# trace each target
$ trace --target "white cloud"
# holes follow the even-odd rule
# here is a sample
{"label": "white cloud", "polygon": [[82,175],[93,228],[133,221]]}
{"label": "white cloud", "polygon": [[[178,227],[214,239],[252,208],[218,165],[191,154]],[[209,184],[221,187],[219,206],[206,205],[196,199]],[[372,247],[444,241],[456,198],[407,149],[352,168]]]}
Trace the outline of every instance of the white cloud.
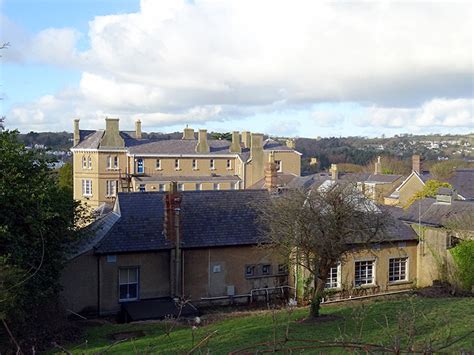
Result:
{"label": "white cloud", "polygon": [[356,123],[360,126],[367,126],[371,125],[376,127],[395,128],[406,128],[406,131],[422,128],[428,129],[439,128],[447,128],[464,127],[468,130],[474,130],[474,99],[455,99],[435,98],[416,108],[397,108],[375,107],[369,108],[364,116],[359,118]]}
{"label": "white cloud", "polygon": [[[158,124],[191,120],[194,114],[199,122],[222,120],[233,114],[252,113],[270,109],[279,110],[289,106],[301,109],[318,102],[356,102],[373,107],[368,116],[377,126],[400,127],[416,115],[416,121],[410,123],[421,126],[464,126],[471,117],[466,109],[459,111],[458,97],[472,97],[473,63],[473,4],[469,2],[326,2],[313,1],[289,2],[235,0],[226,2],[171,0],[142,0],[139,13],[99,16],[90,21],[89,31],[90,49],[81,52],[77,49],[78,33],[72,29],[47,29],[24,41],[22,60],[77,67],[83,72],[76,95],[78,99],[60,105],[64,111],[48,108],[39,101],[11,111],[14,117],[19,117],[29,110],[37,117],[67,116],[67,128],[71,117],[78,112],[86,116],[101,113],[121,113],[124,117],[143,116]],[[312,115],[322,125],[329,126],[344,119],[338,114],[316,112]],[[433,97],[445,97],[444,102],[437,102]],[[10,60],[20,60],[12,54]]]}
{"label": "white cloud", "polygon": [[341,113],[328,111],[317,110],[313,112],[312,112],[311,116],[316,122],[318,126],[325,127],[332,127],[337,125],[341,125],[344,121],[344,117]]}

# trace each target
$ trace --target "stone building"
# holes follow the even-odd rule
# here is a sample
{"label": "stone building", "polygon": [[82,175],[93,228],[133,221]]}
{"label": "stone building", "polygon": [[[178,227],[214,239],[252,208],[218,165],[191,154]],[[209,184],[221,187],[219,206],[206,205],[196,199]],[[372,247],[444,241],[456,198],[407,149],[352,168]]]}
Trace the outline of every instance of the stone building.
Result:
{"label": "stone building", "polygon": [[160,140],[152,140],[143,138],[141,122],[136,120],[135,132],[119,131],[119,119],[107,118],[105,130],[92,131],[79,129],[79,119],[74,121],[73,166],[74,198],[87,203],[91,207],[96,208],[104,204],[113,205],[117,192],[126,191],[136,192],[151,191],[165,191],[170,181],[177,181],[179,191],[247,189],[262,181],[265,175],[265,163],[269,158],[269,153],[273,152],[278,175],[300,176],[301,166],[301,154],[295,150],[293,141],[289,140],[283,144],[271,139],[264,140],[262,134],[246,132],[232,132],[232,141],[208,139],[207,130],[199,130],[196,134],[192,128],[184,128],[182,139]]}

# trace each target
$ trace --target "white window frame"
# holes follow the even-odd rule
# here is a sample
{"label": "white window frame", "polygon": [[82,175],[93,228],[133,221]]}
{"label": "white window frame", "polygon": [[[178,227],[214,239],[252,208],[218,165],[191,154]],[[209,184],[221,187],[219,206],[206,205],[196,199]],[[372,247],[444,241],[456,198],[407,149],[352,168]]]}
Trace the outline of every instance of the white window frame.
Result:
{"label": "white window frame", "polygon": [[282,172],[282,165],[283,165],[281,160],[275,160],[275,161],[277,172]]}
{"label": "white window frame", "polygon": [[232,188],[235,190],[239,190],[239,182],[236,182],[232,183]]}
{"label": "white window frame", "polygon": [[[125,267],[123,268],[119,268],[118,277],[118,284],[119,302],[123,302],[134,301],[139,299],[140,289],[140,281],[139,277],[140,277],[139,267]],[[130,284],[131,285],[135,285],[136,283],[136,297],[131,297],[121,298],[121,286],[124,285],[128,285],[128,289]],[[126,283],[122,283],[121,281],[121,277],[120,277],[122,272],[127,272],[127,276],[128,282]],[[130,272],[134,270],[136,278],[136,282],[130,282]],[[127,296],[129,296],[129,292],[128,291]]]}
{"label": "white window frame", "polygon": [[117,170],[119,167],[119,158],[118,156],[114,156],[112,160],[113,166],[111,167],[115,170]]}
{"label": "white window frame", "polygon": [[[137,158],[137,163],[136,170],[137,174],[143,174],[145,171],[145,160],[142,158]],[[138,169],[140,169],[140,165],[139,162],[141,162],[141,171]]]}
{"label": "white window frame", "polygon": [[161,159],[156,159],[156,170],[162,170],[162,163]]}
{"label": "white window frame", "polygon": [[337,262],[337,265],[331,267],[328,276],[325,286],[326,289],[340,289],[341,287],[341,264]]}
{"label": "white window frame", "polygon": [[180,159],[175,159],[175,170],[180,170]]}
{"label": "white window frame", "polygon": [[[409,265],[409,258],[406,256],[401,256],[399,257],[390,257],[389,260],[389,264],[388,269],[389,271],[388,276],[388,280],[389,284],[408,281]],[[405,267],[404,274],[404,278],[402,279],[397,277],[401,277],[402,273],[401,270],[402,270],[400,262],[404,262],[404,269]],[[397,269],[396,271],[397,265],[392,266],[392,262],[399,263],[398,267],[398,271]],[[397,271],[397,274],[392,274],[392,272],[394,272]],[[390,279],[393,278],[392,280]]]}
{"label": "white window frame", "polygon": [[86,197],[90,197],[93,195],[92,184],[92,180],[90,179],[82,179],[82,195]]}
{"label": "white window frame", "polygon": [[[373,259],[366,259],[364,260],[356,260],[354,264],[354,283],[355,287],[359,287],[370,286],[375,285],[376,279],[375,281],[376,269],[376,261]],[[369,274],[368,269],[359,271],[359,278],[357,277],[358,271],[357,273],[358,264],[361,264],[361,267],[366,267],[371,266],[371,272],[370,283],[369,280]]]}
{"label": "white window frame", "polygon": [[194,170],[198,170],[198,163],[197,159],[193,159],[192,162],[192,169]]}
{"label": "white window frame", "polygon": [[117,194],[118,181],[116,180],[107,180],[106,183],[106,196],[109,197],[115,197]]}
{"label": "white window frame", "polygon": [[210,170],[216,170],[215,165],[215,161],[214,159],[210,159],[209,163],[210,165]]}

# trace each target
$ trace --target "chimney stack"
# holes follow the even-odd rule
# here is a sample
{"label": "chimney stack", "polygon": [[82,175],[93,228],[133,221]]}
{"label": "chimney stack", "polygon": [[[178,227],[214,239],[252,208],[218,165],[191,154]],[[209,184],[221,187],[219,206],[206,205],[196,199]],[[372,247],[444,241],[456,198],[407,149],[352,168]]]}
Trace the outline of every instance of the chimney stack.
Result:
{"label": "chimney stack", "polygon": [[241,151],[240,139],[240,135],[238,131],[233,131],[232,134],[232,142],[229,148],[229,151],[233,153],[240,153]]}
{"label": "chimney stack", "polygon": [[250,148],[251,142],[251,133],[248,131],[243,131],[242,134],[242,139],[244,147],[245,148]]}
{"label": "chimney stack", "polygon": [[182,283],[181,254],[182,256],[181,245],[182,241],[181,234],[180,216],[181,208],[181,195],[177,190],[177,182],[173,181],[170,184],[168,193],[165,196],[165,207],[164,230],[165,238],[170,242],[171,242],[174,248],[171,253],[171,255],[174,265],[170,273],[170,287],[175,297],[182,297],[182,291],[181,287]]}
{"label": "chimney stack", "polygon": [[330,173],[331,171],[331,178],[333,181],[337,181],[338,179],[338,171],[337,164],[331,164]]}
{"label": "chimney stack", "polygon": [[210,149],[207,140],[207,130],[205,129],[200,129],[198,133],[198,142],[196,146],[196,152],[201,153],[209,153]]}
{"label": "chimney stack", "polygon": [[422,172],[422,165],[421,156],[417,154],[416,154],[412,156],[412,170],[419,174],[419,176]]}
{"label": "chimney stack", "polygon": [[73,141],[73,146],[75,146],[79,144],[80,142],[80,138],[79,119],[74,119],[74,124]]}
{"label": "chimney stack", "polygon": [[379,155],[377,158],[377,162],[375,164],[375,169],[374,173],[375,175],[382,174],[381,158]]}
{"label": "chimney stack", "polygon": [[190,128],[189,129],[187,124],[183,131],[183,135],[182,140],[194,140],[195,138],[194,133],[194,129]]}
{"label": "chimney stack", "polygon": [[271,151],[269,155],[269,159],[265,167],[265,181],[264,188],[268,189],[269,192],[275,192],[277,188],[277,164],[276,166],[274,151]]}
{"label": "chimney stack", "polygon": [[125,147],[125,143],[123,139],[120,135],[119,126],[119,118],[106,118],[106,129],[103,137],[100,143],[100,147],[116,148],[120,148]]}
{"label": "chimney stack", "polygon": [[135,138],[138,139],[142,139],[142,136],[141,123],[140,119],[137,119],[135,122]]}

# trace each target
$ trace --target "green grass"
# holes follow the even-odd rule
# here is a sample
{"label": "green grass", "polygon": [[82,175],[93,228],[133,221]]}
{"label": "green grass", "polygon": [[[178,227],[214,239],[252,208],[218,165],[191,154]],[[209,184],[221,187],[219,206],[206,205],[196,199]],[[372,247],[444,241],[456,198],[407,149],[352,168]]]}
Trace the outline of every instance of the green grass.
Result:
{"label": "green grass", "polygon": [[[345,340],[394,346],[394,337],[399,336],[402,342],[406,341],[406,335],[412,327],[418,347],[430,341],[437,347],[448,339],[456,339],[474,330],[474,298],[424,298],[412,296],[407,296],[396,300],[383,300],[364,303],[354,303],[350,305],[335,305],[323,307],[322,314],[333,315],[336,319],[313,323],[299,321],[307,315],[308,308],[295,309],[290,315],[286,309],[277,312],[265,311],[239,315],[222,316],[220,320],[200,325],[194,332],[194,345],[207,335],[216,332],[202,349],[206,352],[208,347],[213,354],[222,354],[261,342],[272,342],[274,331],[277,339],[282,339],[289,323],[289,337],[295,339],[309,339],[325,341]],[[162,323],[108,324],[87,328],[82,343],[87,339],[87,344],[65,346],[75,354],[91,354],[106,351],[115,354],[146,353],[175,354],[188,352],[193,346],[193,332],[190,325],[181,325],[173,330],[168,337],[165,333],[166,325]],[[447,352],[461,349],[474,351],[474,332],[442,351]],[[142,331],[145,335],[113,345],[112,334],[131,331]],[[311,353],[322,351],[326,352],[330,349],[311,349],[304,352]],[[309,345],[302,342],[292,342],[284,346]],[[342,350],[331,349],[336,353]]]}

